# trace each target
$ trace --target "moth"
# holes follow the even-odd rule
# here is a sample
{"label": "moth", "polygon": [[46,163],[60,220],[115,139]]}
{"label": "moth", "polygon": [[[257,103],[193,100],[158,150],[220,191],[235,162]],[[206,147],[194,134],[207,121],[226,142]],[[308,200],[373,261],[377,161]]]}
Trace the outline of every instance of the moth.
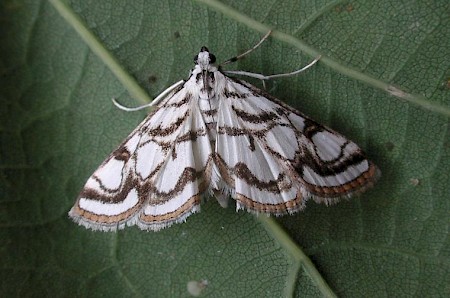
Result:
{"label": "moth", "polygon": [[[184,222],[188,216],[199,211],[203,193],[214,196],[222,206],[226,206],[229,196],[235,200],[237,210],[244,209],[254,213],[262,213],[275,215],[292,214],[304,208],[307,200],[311,198],[318,203],[332,204],[343,198],[347,198],[360,193],[371,187],[380,175],[379,169],[370,161],[356,144],[333,130],[318,123],[260,89],[245,81],[226,75],[231,73],[247,75],[265,79],[283,75],[267,76],[242,72],[226,72],[215,64],[216,58],[205,46],[194,58],[195,65],[188,78],[173,85],[154,100],[155,109],[100,166],[87,181],[69,215],[77,223],[93,230],[112,231],[134,225],[144,230],[158,231],[175,223]],[[270,31],[256,46],[241,55],[225,61],[222,65],[235,61],[254,50],[268,36]]]}

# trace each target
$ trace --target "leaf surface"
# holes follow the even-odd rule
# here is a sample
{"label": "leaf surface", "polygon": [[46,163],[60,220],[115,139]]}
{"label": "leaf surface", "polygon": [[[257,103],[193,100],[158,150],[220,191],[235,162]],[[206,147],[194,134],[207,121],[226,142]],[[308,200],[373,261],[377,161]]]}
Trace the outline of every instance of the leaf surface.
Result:
{"label": "leaf surface", "polygon": [[[2,1],[1,8],[0,54],[1,59],[0,204],[0,297],[33,296],[189,297],[187,282],[207,280],[207,285],[199,295],[213,297],[276,297],[293,294],[299,297],[320,297],[325,288],[313,278],[307,265],[298,263],[298,255],[287,248],[290,243],[303,250],[336,295],[346,297],[394,296],[403,297],[443,296],[449,293],[450,267],[449,235],[450,161],[449,117],[393,96],[360,77],[367,74],[378,82],[391,84],[449,110],[450,46],[450,4],[446,0],[423,1],[263,1],[230,1],[224,2],[251,20],[265,24],[303,42],[328,59],[298,76],[270,82],[268,88],[271,94],[356,141],[381,168],[383,176],[374,189],[357,198],[329,207],[309,202],[305,211],[296,215],[277,218],[289,239],[275,237],[271,227],[249,213],[220,208],[213,199],[202,205],[202,213],[191,216],[186,223],[155,233],[146,233],[132,227],[118,233],[100,233],[86,230],[69,221],[67,213],[87,178],[105,158],[145,116],[145,112],[126,113],[115,108],[109,100],[114,97],[125,105],[134,106],[142,104],[130,96],[119,80],[48,1]],[[243,52],[255,44],[262,35],[209,3],[182,1],[72,1],[68,4],[123,68],[153,98],[176,81],[187,77],[194,56],[204,44],[222,61]],[[314,58],[275,36],[245,59],[226,68],[267,74],[287,72],[300,68]],[[349,77],[342,68],[357,70],[355,76]],[[334,69],[326,61],[338,64]]]}

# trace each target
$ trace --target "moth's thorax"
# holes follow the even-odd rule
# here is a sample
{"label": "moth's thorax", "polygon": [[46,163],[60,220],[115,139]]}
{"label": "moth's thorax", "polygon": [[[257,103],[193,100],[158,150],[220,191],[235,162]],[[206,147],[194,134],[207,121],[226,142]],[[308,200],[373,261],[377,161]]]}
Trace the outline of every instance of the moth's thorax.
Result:
{"label": "moth's thorax", "polygon": [[209,70],[202,70],[197,64],[192,73],[190,78],[193,88],[193,92],[198,96],[203,99],[208,99],[211,97],[215,96],[216,90],[216,78],[217,68]]}
{"label": "moth's thorax", "polygon": [[206,47],[202,47],[199,52],[194,58],[195,66],[191,74],[190,80],[193,81],[194,88],[198,94],[196,94],[200,99],[204,99],[208,100],[215,96],[215,92],[216,90],[215,86],[216,80],[215,75],[219,68],[214,64],[216,60],[215,56],[209,52],[209,51]]}
{"label": "moth's thorax", "polygon": [[196,76],[196,78],[198,105],[200,111],[207,128],[209,137],[211,141],[215,140],[216,136],[217,113],[219,106],[219,98],[217,92],[217,79],[216,77],[218,73],[217,69],[213,71],[209,71],[201,70]]}

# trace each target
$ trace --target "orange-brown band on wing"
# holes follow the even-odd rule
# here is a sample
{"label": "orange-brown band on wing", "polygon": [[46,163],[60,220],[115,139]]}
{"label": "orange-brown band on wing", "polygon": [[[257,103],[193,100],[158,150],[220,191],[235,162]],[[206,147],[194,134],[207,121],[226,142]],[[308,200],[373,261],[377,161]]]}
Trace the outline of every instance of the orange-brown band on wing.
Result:
{"label": "orange-brown band on wing", "polygon": [[378,178],[380,174],[378,168],[374,164],[370,163],[368,170],[363,173],[355,179],[345,184],[330,187],[313,185],[306,182],[304,182],[308,187],[307,189],[315,195],[321,197],[319,196],[328,197],[340,197],[351,194],[358,193],[367,189],[371,187],[375,183]]}
{"label": "orange-brown band on wing", "polygon": [[182,215],[186,213],[196,205],[199,205],[201,201],[201,198],[199,194],[193,196],[177,209],[175,211],[159,215],[147,215],[141,214],[139,219],[143,222],[148,223],[154,223],[170,221],[174,220],[181,217]]}
{"label": "orange-brown band on wing", "polygon": [[111,224],[125,221],[131,217],[139,211],[142,208],[143,202],[142,200],[133,207],[122,213],[117,215],[106,215],[96,214],[92,212],[86,210],[79,207],[79,202],[76,203],[72,210],[74,212],[79,216],[87,220],[95,223],[104,224]]}
{"label": "orange-brown band on wing", "polygon": [[293,199],[289,201],[276,204],[261,203],[245,196],[241,194],[236,194],[234,198],[248,209],[255,211],[264,213],[281,214],[285,214],[289,212],[295,212],[304,207],[304,199],[303,195],[299,192],[297,192],[297,196]]}

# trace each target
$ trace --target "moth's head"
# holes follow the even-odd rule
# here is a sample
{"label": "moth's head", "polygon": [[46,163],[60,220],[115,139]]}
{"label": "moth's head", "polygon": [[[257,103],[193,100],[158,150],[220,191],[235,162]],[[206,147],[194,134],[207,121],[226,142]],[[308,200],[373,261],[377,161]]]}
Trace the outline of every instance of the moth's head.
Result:
{"label": "moth's head", "polygon": [[216,57],[212,54],[209,51],[204,45],[200,50],[199,54],[198,54],[194,57],[194,61],[196,65],[197,65],[203,70],[208,70],[209,66],[215,63],[216,59]]}

